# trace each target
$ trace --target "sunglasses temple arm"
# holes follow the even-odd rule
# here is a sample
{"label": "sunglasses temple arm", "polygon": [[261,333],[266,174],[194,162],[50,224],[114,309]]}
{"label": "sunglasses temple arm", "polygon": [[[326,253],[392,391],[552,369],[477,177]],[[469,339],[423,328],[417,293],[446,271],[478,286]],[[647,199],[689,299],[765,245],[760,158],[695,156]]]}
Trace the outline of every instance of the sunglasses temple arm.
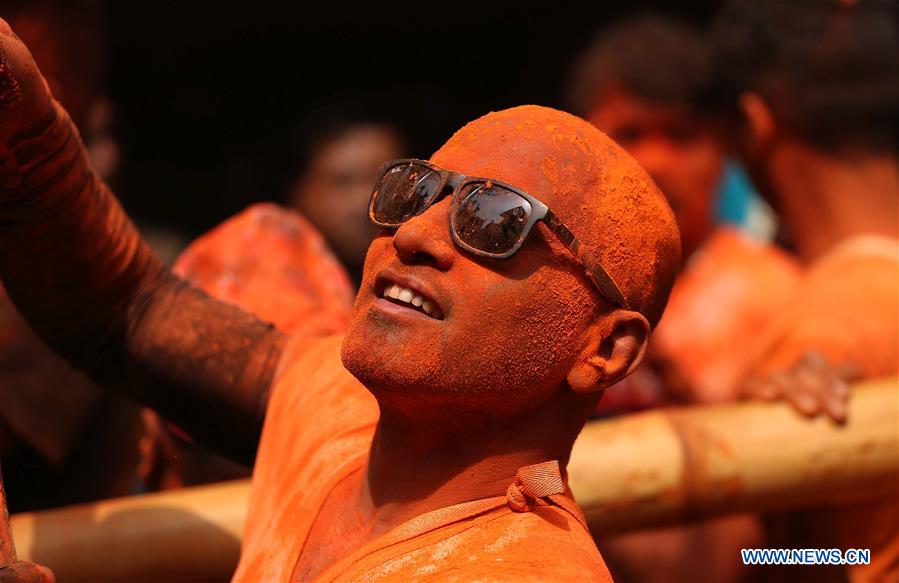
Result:
{"label": "sunglasses temple arm", "polygon": [[599,265],[590,266],[581,248],[580,242],[574,235],[551,210],[547,210],[544,220],[546,224],[572,252],[580,263],[586,268],[588,274],[603,296],[615,304],[625,309],[630,309],[629,305],[619,287],[611,276]]}

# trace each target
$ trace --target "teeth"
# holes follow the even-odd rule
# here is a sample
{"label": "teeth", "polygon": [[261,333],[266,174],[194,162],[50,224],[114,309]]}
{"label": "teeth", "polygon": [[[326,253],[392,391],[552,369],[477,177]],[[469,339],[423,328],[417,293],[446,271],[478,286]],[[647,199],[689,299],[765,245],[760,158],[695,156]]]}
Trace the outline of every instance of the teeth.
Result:
{"label": "teeth", "polygon": [[435,304],[410,289],[402,287],[397,284],[392,284],[385,288],[383,292],[383,297],[390,298],[421,308],[427,314],[434,317],[437,310]]}

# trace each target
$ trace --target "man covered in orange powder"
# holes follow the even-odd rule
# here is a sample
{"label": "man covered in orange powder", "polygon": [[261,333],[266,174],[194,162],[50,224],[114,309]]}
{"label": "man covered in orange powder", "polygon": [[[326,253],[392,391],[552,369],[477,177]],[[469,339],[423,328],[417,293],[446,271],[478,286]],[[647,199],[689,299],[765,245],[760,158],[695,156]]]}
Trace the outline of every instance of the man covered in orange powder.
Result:
{"label": "man covered in orange powder", "polygon": [[4,27],[0,35],[0,141],[0,273],[21,310],[49,343],[100,382],[157,408],[202,441],[242,459],[252,459],[261,432],[242,557],[236,580],[569,580],[606,580],[609,576],[566,484],[565,469],[573,442],[604,388],[630,374],[643,358],[650,330],[662,314],[680,258],[678,232],[668,204],[636,162],[588,122],[555,110],[530,105],[487,115],[462,128],[428,161],[396,161],[379,175],[370,216],[383,229],[370,247],[349,330],[345,337],[288,337],[250,316],[192,289],[166,269],[141,240],[110,192],[91,170],[71,121],[52,99],[25,47]]}
{"label": "man covered in orange powder", "polygon": [[[732,115],[737,145],[757,185],[779,210],[805,273],[782,313],[758,339],[747,374],[749,395],[765,399],[786,398],[800,411],[811,416],[823,412],[838,422],[846,419],[849,389],[844,375],[851,369],[860,378],[895,377],[899,372],[899,167],[896,156],[897,101],[899,81],[895,4],[873,1],[853,2],[730,2],[715,24],[722,93]],[[771,547],[869,548],[873,554],[871,566],[783,567],[780,576],[895,581],[899,575],[899,503],[892,499],[779,517]]]}

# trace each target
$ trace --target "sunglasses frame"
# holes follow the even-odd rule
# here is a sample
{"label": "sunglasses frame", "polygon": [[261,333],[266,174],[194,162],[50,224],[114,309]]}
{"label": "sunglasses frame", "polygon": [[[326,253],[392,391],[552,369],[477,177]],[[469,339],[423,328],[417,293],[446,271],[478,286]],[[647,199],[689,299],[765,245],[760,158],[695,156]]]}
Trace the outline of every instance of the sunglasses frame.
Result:
{"label": "sunglasses frame", "polygon": [[[441,168],[428,161],[410,158],[389,161],[383,164],[378,172],[369,204],[369,217],[372,223],[380,228],[391,229],[398,229],[405,221],[394,224],[381,222],[376,219],[374,208],[384,179],[388,172],[394,168],[407,165],[422,166],[438,175],[440,179],[438,186],[428,198],[415,216],[422,214],[434,204],[446,196],[452,195],[452,205],[450,211],[450,232],[455,245],[473,255],[497,259],[504,259],[512,256],[519,251],[536,223],[542,221],[566,246],[585,269],[587,274],[605,298],[621,308],[630,309],[619,287],[611,276],[599,265],[591,265],[582,250],[580,241],[570,230],[552,211],[548,206],[522,189],[501,181],[487,178],[469,176]],[[459,195],[466,187],[473,184],[494,185],[507,189],[527,201],[531,207],[531,211],[518,239],[510,250],[502,253],[495,253],[478,249],[464,242],[457,233],[455,220],[457,208],[465,201]],[[448,186],[452,192],[445,192]]]}

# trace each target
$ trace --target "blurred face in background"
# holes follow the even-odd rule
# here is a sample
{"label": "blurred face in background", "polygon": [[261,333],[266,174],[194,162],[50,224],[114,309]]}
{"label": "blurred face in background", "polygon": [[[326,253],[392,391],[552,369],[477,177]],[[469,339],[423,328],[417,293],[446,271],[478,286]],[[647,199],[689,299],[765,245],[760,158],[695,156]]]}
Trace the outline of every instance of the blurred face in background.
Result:
{"label": "blurred face in background", "polygon": [[354,280],[358,282],[367,249],[376,231],[368,218],[368,203],[376,173],[383,162],[402,157],[404,153],[403,145],[397,133],[387,125],[368,124],[353,126],[322,143],[313,153],[306,172],[298,180],[290,197],[290,203],[311,221],[324,235],[332,249],[347,268]]}
{"label": "blurred face in background", "polygon": [[630,153],[651,176],[667,198],[675,214],[681,234],[684,257],[688,256],[699,247],[712,228],[715,194],[720,180],[724,162],[724,151],[719,142],[711,122],[682,106],[651,103],[620,87],[610,87],[603,92],[586,118]]}

